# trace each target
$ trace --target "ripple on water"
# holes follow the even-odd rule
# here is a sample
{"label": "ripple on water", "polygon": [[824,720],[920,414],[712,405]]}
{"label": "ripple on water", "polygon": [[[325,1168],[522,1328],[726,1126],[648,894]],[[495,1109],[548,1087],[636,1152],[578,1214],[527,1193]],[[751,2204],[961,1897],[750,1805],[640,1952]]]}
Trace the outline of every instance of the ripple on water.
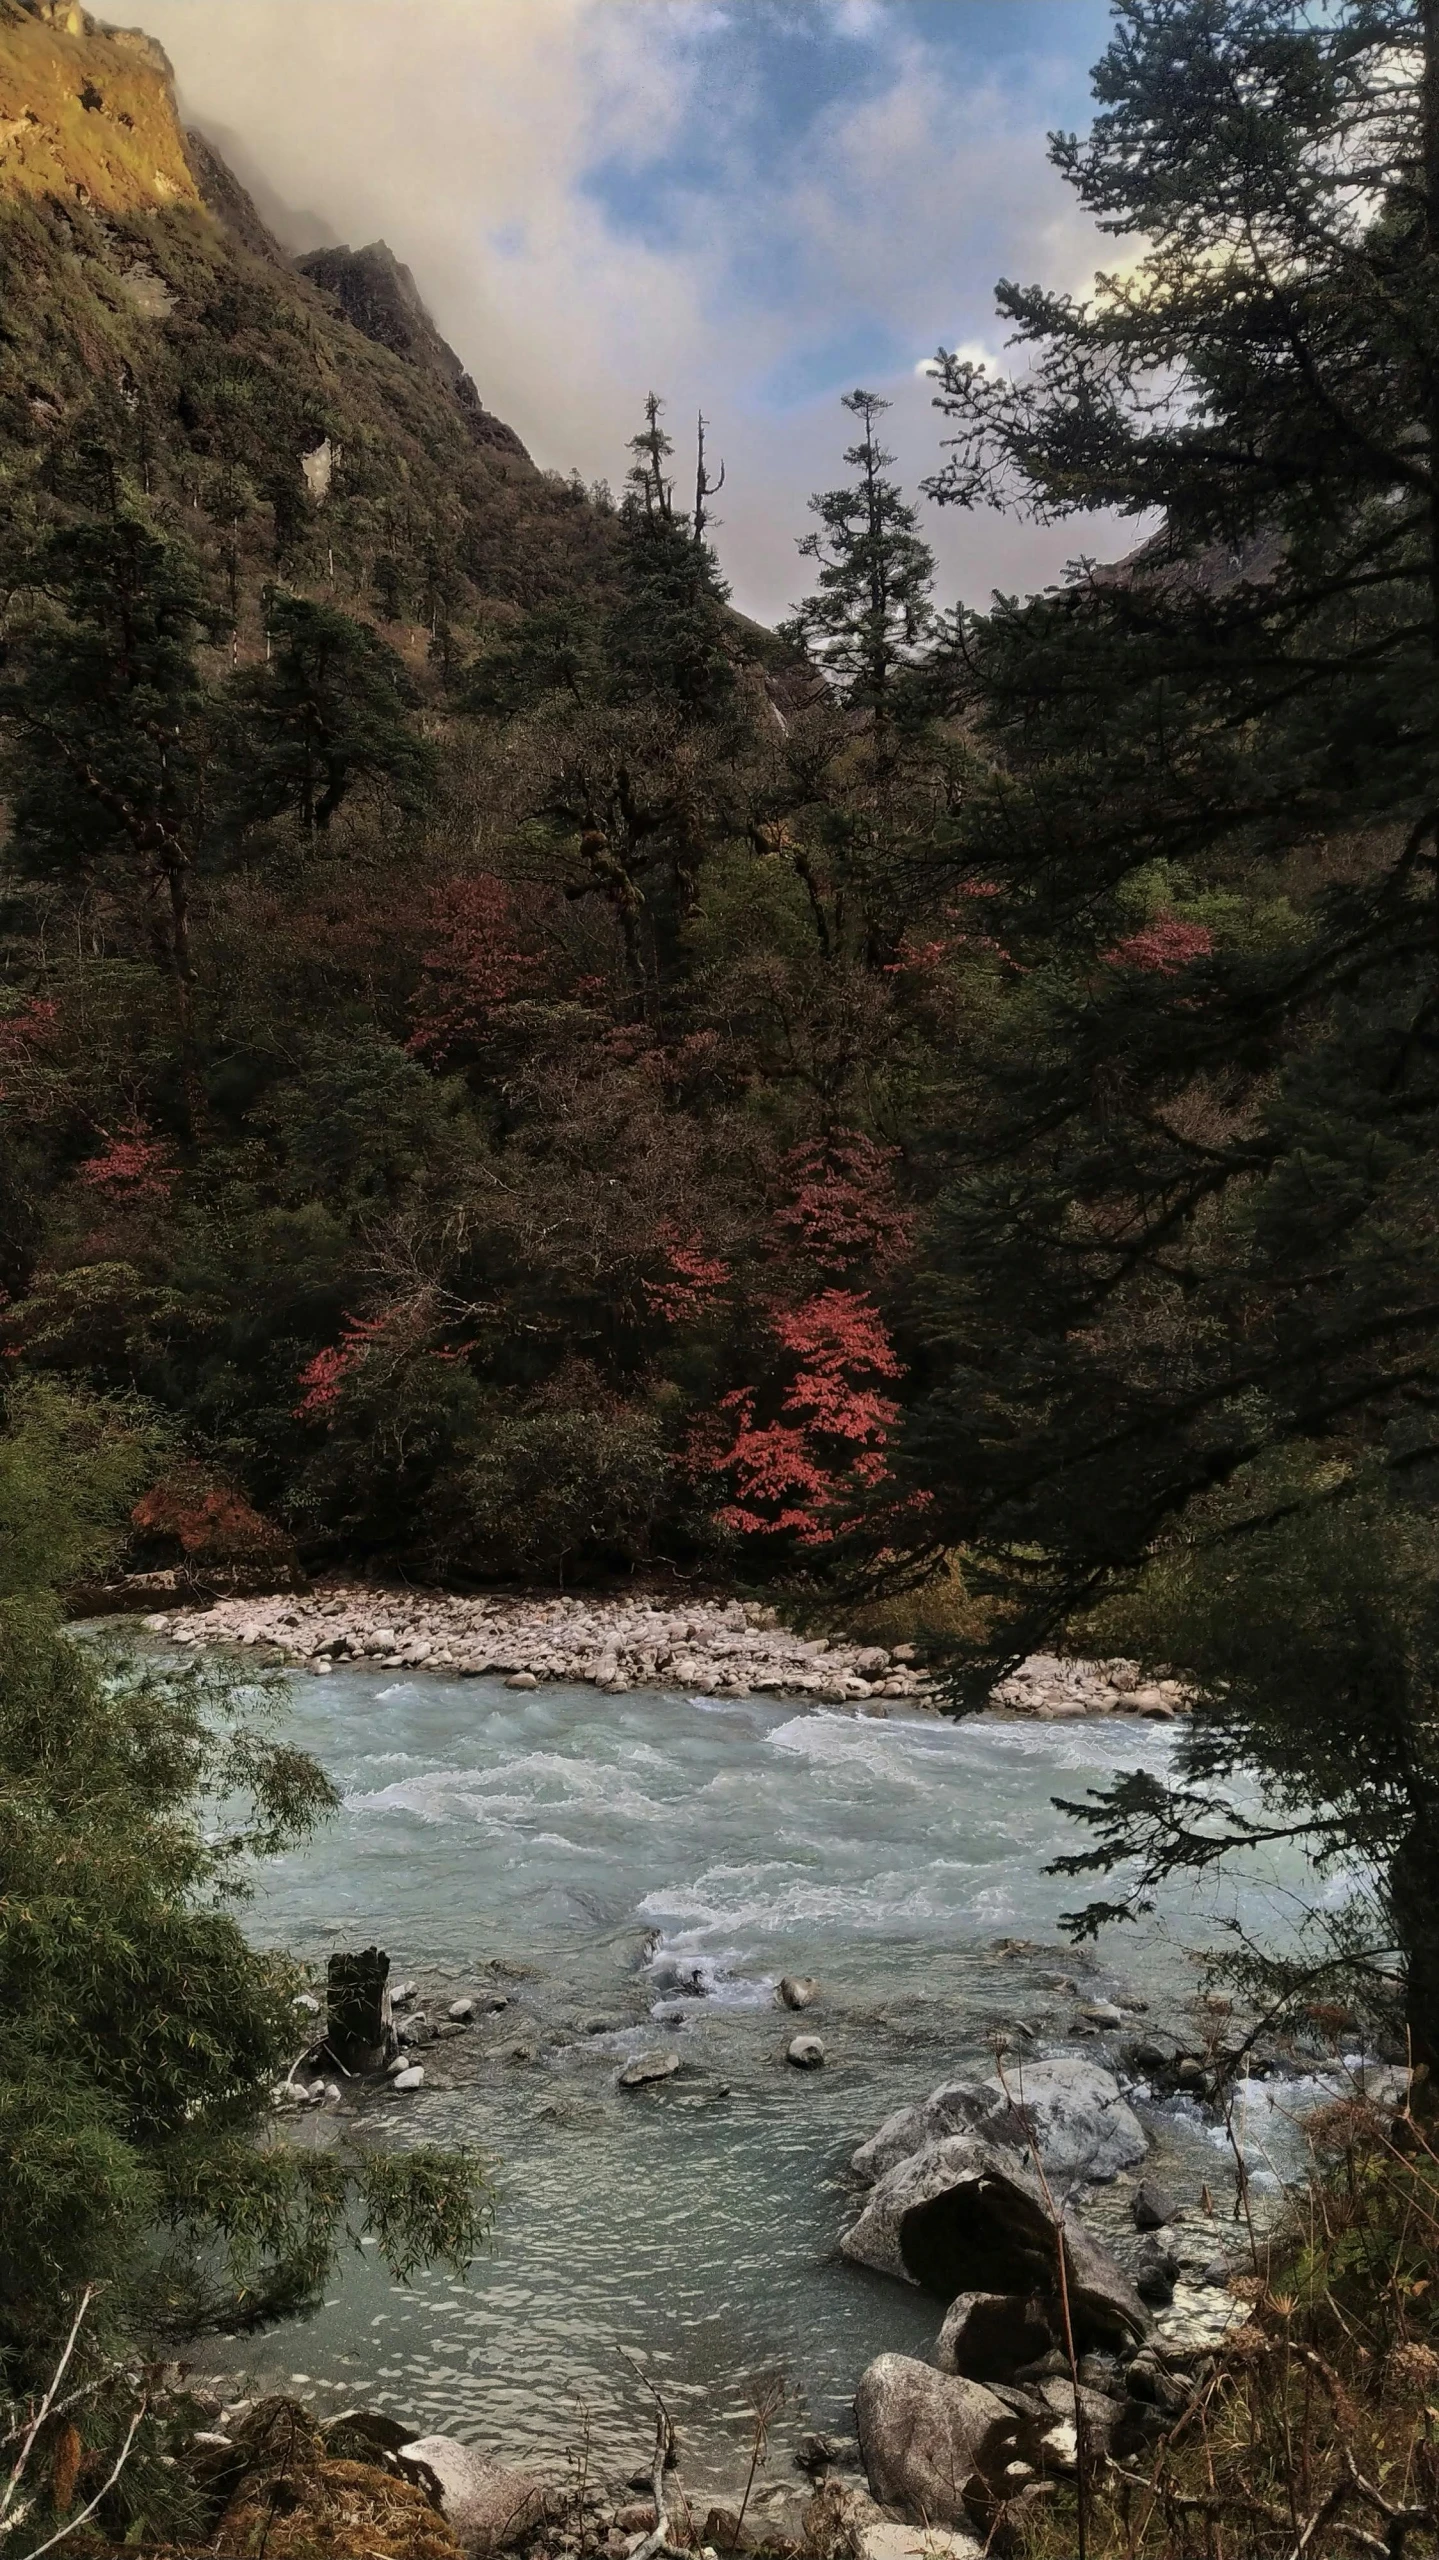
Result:
{"label": "ripple on water", "polygon": [[[492,1959],[517,1967],[503,2028],[540,2046],[536,2065],[486,2065],[464,2091],[431,2086],[381,2119],[397,2140],[467,2141],[501,2160],[496,2246],[462,2286],[437,2273],[395,2292],[367,2250],[307,2327],[232,2346],[234,2362],[277,2377],[301,2364],[326,2389],[516,2456],[560,2462],[588,2407],[599,2467],[627,2471],[643,2456],[651,2421],[622,2346],[661,2377],[686,2434],[686,2482],[699,2489],[742,2481],[744,2378],[783,2369],[795,2426],[838,2427],[862,2366],[883,2347],[928,2353],[937,2321],[923,2298],[838,2263],[842,2162],[885,2113],[956,2069],[982,2066],[992,2021],[1032,1994],[1023,1969],[989,1965],[984,1944],[997,1931],[1049,1938],[1073,1889],[1043,1872],[1070,1837],[1050,1798],[1102,1783],[1116,1767],[1165,1767],[1174,1735],[1148,1726],[854,1718],[827,1707],[559,1688],[508,1694],[498,1678],[393,1682],[341,1667],[323,1682],[293,1679],[291,1739],[317,1750],[343,1793],[342,1811],[310,1844],[265,1868],[252,1925],[321,1959],[338,1938],[377,1938],[408,1973],[432,1964],[453,1981]],[[828,2068],[799,2075],[782,2060],[791,2023],[773,2002],[782,1972],[819,1974]],[[692,2076],[628,2098],[613,2086],[620,2057],[657,2037],[683,2051]],[[1130,1934],[1113,1960],[1188,1988],[1183,1905],[1177,1934]],[[593,2039],[557,2027],[559,2012],[616,2022]]]}

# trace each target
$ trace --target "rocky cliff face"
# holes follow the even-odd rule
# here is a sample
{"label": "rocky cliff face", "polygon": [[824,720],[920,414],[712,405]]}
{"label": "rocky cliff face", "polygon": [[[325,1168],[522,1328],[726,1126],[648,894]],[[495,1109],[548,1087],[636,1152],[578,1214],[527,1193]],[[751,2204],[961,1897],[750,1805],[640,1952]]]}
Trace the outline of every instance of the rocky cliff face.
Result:
{"label": "rocky cliff face", "polygon": [[356,251],[347,246],[320,249],[296,259],[296,266],[316,287],[332,296],[346,319],[367,337],[434,376],[459,402],[475,440],[529,459],[516,433],[484,407],[474,383],[458,356],[436,329],[409,268],[400,262],[383,239]]}
{"label": "rocky cliff face", "polygon": [[188,160],[174,105],[170,66],[160,46],[139,31],[105,27],[69,0],[0,0],[0,190],[10,198],[53,199],[106,213],[144,213],[199,204],[201,194]]}
{"label": "rocky cliff face", "polygon": [[[175,106],[172,69],[164,50],[141,30],[107,26],[70,0],[0,0],[0,196],[71,204],[100,215],[145,215],[160,209],[205,208],[248,255],[278,266],[288,262],[245,190],[203,132],[181,130]],[[460,409],[471,441],[527,463],[529,456],[515,432],[486,408],[460,359],[435,328],[411,272],[381,240],[361,249],[321,249],[294,262],[298,270],[357,330],[439,384]]]}
{"label": "rocky cliff face", "polygon": [[0,0],[0,477],[17,537],[95,499],[84,478],[96,455],[186,538],[230,600],[239,658],[264,644],[262,597],[273,580],[384,625],[421,674],[433,645],[448,674],[498,607],[602,587],[614,543],[613,523],[565,482],[537,470],[517,435],[485,408],[459,357],[437,331],[411,274],[384,242],[290,260],[211,141],[180,126],[167,56],[144,32],[104,26],[71,0]]}

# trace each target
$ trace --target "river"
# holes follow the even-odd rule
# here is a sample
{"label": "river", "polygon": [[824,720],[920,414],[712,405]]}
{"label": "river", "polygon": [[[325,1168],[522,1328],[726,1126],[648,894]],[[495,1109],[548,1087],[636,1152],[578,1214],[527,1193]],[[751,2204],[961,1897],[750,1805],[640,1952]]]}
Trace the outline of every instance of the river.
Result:
{"label": "river", "polygon": [[[221,2360],[269,2388],[292,2382],[324,2407],[364,2403],[556,2470],[588,2432],[601,2471],[642,2464],[650,2422],[625,2349],[661,2382],[684,2435],[690,2485],[733,2485],[758,2377],[782,2380],[786,2399],[769,2478],[785,2477],[782,2444],[797,2427],[837,2427],[863,2365],[883,2347],[924,2354],[938,2325],[935,2305],[838,2260],[847,2154],[891,2108],[962,2069],[993,2070],[993,2034],[1030,2026],[1037,2049],[1070,2043],[1077,1992],[1124,1990],[1160,2014],[1195,1996],[1195,1950],[1211,1935],[1215,1903],[1172,1895],[1156,1920],[1108,1941],[1096,1968],[1058,1942],[1057,1918],[1077,1889],[1043,1872],[1074,1831],[1050,1799],[1081,1794],[1120,1767],[1166,1768],[1175,1740],[1162,1726],[859,1717],[830,1709],[557,1687],[517,1695],[498,1681],[348,1671],[292,1679],[288,1738],[315,1751],[343,1792],[343,1809],[310,1844],[265,1866],[247,1925],[322,1967],[330,1948],[378,1941],[425,1989],[432,2018],[461,1990],[508,2003],[465,2039],[426,2049],[427,2088],[372,2104],[365,2133],[479,2145],[497,2162],[495,2243],[462,2284],[436,2273],[396,2289],[365,2250],[312,2320],[221,2347]],[[1224,1908],[1269,1929],[1307,1885],[1295,1870],[1249,1885]],[[686,2067],[660,2088],[622,2093],[616,2076],[627,2055],[669,2046]],[[1212,2132],[1174,2106],[1155,2120],[1163,2142],[1226,2169]],[[800,2022],[775,2004],[774,1982],[787,1970],[818,1976],[822,1998]],[[801,2073],[784,2061],[785,2042],[800,2024],[824,2036],[826,2067]]]}

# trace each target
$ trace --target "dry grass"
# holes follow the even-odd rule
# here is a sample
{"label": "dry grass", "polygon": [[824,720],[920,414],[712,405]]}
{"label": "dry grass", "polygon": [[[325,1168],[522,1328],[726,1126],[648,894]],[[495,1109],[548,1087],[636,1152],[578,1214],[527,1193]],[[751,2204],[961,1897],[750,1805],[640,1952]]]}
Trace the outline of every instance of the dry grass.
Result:
{"label": "dry grass", "polygon": [[1439,2549],[1439,2155],[1433,2134],[1405,2118],[1396,2129],[1364,2105],[1345,2103],[1311,2125],[1315,2154],[1312,2181],[1245,2291],[1254,2298],[1251,2318],[1230,2340],[1146,2462],[1128,2471],[1100,2461],[1087,2480],[1082,2523],[1078,2490],[1066,2486],[1029,2513],[1017,2544],[1033,2560],[1330,2560],[1365,2552],[1391,2560]]}
{"label": "dry grass", "polygon": [[[922,1653],[932,1648],[938,1651],[958,1642],[973,1642],[987,1631],[989,1604],[975,1596],[966,1586],[963,1555],[956,1550],[933,1580],[914,1591],[859,1603],[842,1611],[834,1623],[858,1641],[888,1646],[912,1641]],[[832,1612],[825,1611],[825,1623],[830,1624]]]}
{"label": "dry grass", "polygon": [[78,188],[97,212],[138,213],[182,205],[199,208],[199,191],[186,161],[160,50],[124,31],[108,35],[86,22],[81,9],[62,10],[52,25],[11,6],[0,5],[0,191],[7,195],[76,200]]}

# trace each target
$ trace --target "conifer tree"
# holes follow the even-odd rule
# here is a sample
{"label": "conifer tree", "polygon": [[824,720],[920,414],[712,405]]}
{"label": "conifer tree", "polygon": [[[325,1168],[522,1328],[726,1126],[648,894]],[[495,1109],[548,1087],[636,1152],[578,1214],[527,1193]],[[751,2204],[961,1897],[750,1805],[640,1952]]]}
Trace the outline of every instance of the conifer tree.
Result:
{"label": "conifer tree", "polygon": [[858,388],[842,397],[842,407],[861,422],[862,432],[843,457],[857,477],[845,486],[814,494],[809,503],[820,525],[798,541],[801,555],[818,563],[818,589],[797,607],[790,628],[853,701],[881,725],[891,714],[898,678],[911,663],[930,623],[934,559],[918,530],[917,513],[896,482],[885,476],[895,457],[878,440],[875,424],[891,404]]}
{"label": "conifer tree", "polygon": [[190,882],[200,836],[206,705],[195,649],[203,628],[219,619],[207,604],[195,565],[178,544],[117,502],[109,514],[58,528],[47,538],[29,572],[36,608],[16,633],[0,698],[11,727],[6,767],[15,799],[9,858],[23,878],[61,881],[74,892],[101,891],[117,903],[187,999],[191,977]]}
{"label": "conifer tree", "polygon": [[[666,469],[674,447],[660,422],[664,405],[652,391],[646,399],[646,426],[629,444],[634,458],[620,512],[622,596],[607,620],[604,641],[607,692],[613,701],[668,700],[687,718],[713,720],[725,712],[733,696],[733,645],[724,608],[728,592],[712,547],[684,510],[675,506],[673,481]],[[710,493],[701,458],[697,480],[700,506]]]}
{"label": "conifer tree", "polygon": [[[1011,1000],[965,1091],[964,1168],[941,1212],[937,1384],[915,1438],[937,1542],[968,1540],[998,1604],[992,1660],[1093,1609],[1205,1683],[1176,1794],[1135,1779],[1098,1808],[1101,1864],[1140,1852],[1148,1878],[1271,1833],[1374,1875],[1374,1902],[1340,1951],[1350,1976],[1379,1995],[1397,1957],[1417,2056],[1439,2063],[1439,1918],[1427,1882],[1439,1866],[1439,1645],[1428,1600],[1438,1513],[1439,1272],[1430,1207],[1439,1157],[1433,970],[1439,830],[1439,13],[1430,0],[1343,0],[1319,13],[1293,0],[1121,0],[1088,139],[1058,138],[1053,155],[1091,213],[1144,250],[1086,302],[1005,284],[999,303],[1027,354],[1004,376],[942,358],[949,452],[932,494],[964,505],[1018,501],[1046,520],[1103,505],[1163,523],[1129,563],[965,626],[951,664],[954,697],[989,748],[946,857],[952,884],[977,889],[1011,969]],[[1262,1771],[1273,1816],[1249,1833],[1225,1811],[1221,1782],[1244,1759]]]}
{"label": "conifer tree", "polygon": [[276,595],[269,606],[271,656],[266,664],[241,675],[233,686],[231,816],[239,825],[293,811],[306,831],[323,834],[353,788],[364,779],[384,786],[409,810],[423,806],[433,778],[434,754],[413,724],[414,689],[401,659],[373,629],[330,607],[296,596]]}

